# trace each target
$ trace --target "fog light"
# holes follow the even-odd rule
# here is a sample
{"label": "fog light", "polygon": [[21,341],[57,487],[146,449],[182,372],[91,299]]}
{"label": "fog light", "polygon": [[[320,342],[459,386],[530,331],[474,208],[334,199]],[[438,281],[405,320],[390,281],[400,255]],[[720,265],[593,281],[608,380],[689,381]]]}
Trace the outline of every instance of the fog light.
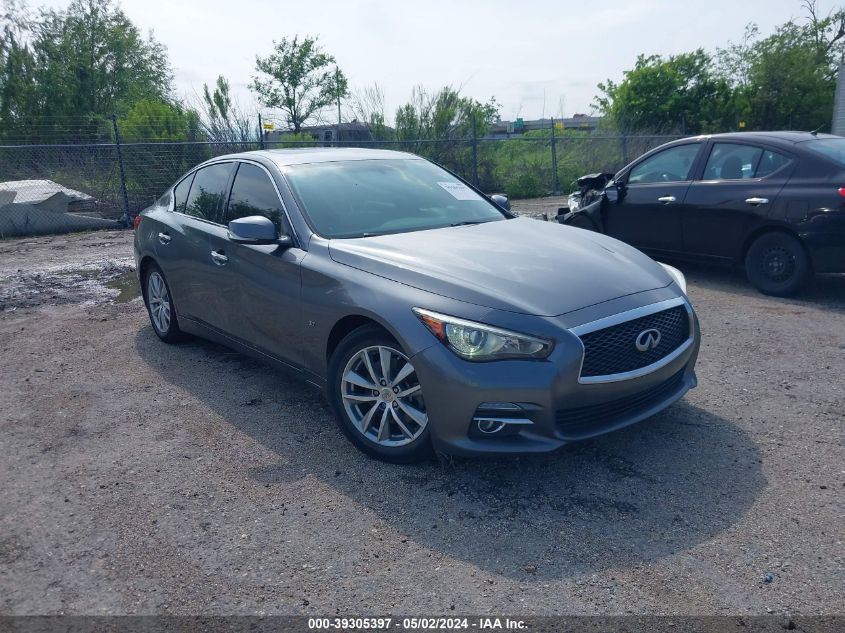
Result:
{"label": "fog light", "polygon": [[469,435],[476,438],[489,437],[510,436],[519,434],[522,429],[533,424],[532,420],[528,417],[528,413],[520,404],[503,402],[485,402],[478,407],[472,419]]}
{"label": "fog light", "polygon": [[505,422],[497,419],[475,418],[476,423],[479,430],[480,431],[485,434],[495,434],[505,428]]}

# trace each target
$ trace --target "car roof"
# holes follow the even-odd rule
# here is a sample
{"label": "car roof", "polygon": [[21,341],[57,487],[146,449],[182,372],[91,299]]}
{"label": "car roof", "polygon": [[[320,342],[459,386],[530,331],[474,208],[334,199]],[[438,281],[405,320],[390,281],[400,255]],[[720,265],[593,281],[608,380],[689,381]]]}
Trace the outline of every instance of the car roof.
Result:
{"label": "car roof", "polygon": [[344,148],[322,147],[312,147],[310,148],[258,150],[216,157],[214,160],[227,159],[262,159],[271,161],[280,167],[303,164],[329,162],[367,160],[409,159],[419,159],[411,153],[388,150],[348,147]]}
{"label": "car roof", "polygon": [[792,145],[803,142],[821,139],[837,139],[842,137],[830,134],[805,132],[799,131],[750,131],[748,132],[735,132],[696,136],[686,140],[696,139],[703,140],[709,139],[725,141],[759,140],[777,144],[788,145]]}

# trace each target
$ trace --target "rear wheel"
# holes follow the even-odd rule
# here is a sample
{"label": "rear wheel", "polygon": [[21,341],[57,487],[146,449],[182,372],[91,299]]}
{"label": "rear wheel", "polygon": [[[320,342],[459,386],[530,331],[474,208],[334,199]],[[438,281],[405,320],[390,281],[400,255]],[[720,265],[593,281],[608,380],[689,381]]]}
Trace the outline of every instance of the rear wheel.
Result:
{"label": "rear wheel", "polygon": [[151,323],[155,332],[160,339],[168,343],[175,343],[182,339],[183,335],[179,327],[169,287],[161,270],[157,265],[152,264],[145,270],[144,281],[144,295]]}
{"label": "rear wheel", "polygon": [[330,359],[328,395],[339,426],[354,444],[365,453],[380,460],[397,463],[417,462],[429,458],[432,454],[428,420],[422,389],[414,367],[397,342],[380,328],[368,326],[354,331],[344,339]]}
{"label": "rear wheel", "polygon": [[808,282],[812,274],[811,263],[800,241],[794,236],[780,232],[770,232],[759,237],[751,244],[746,255],[745,264],[746,274],[750,282],[759,290],[765,294],[776,296],[787,296],[799,292]]}

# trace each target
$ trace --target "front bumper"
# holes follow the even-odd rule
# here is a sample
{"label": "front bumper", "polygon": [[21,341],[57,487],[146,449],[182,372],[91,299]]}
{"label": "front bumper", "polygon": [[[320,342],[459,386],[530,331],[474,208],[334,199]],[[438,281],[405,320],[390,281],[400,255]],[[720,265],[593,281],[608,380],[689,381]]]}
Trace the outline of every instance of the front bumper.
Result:
{"label": "front bumper", "polygon": [[[583,350],[578,345],[558,345],[549,358],[542,361],[512,360],[479,363],[462,360],[442,345],[432,346],[415,355],[412,360],[424,391],[432,438],[436,449],[445,453],[466,456],[484,454],[522,454],[552,451],[568,443],[589,438],[616,430],[648,418],[676,401],[697,384],[694,368],[700,343],[697,320],[693,313],[694,337],[692,344],[681,354],[652,372],[627,380],[588,384],[579,382]],[[520,425],[515,435],[480,437],[472,434],[473,419],[481,403],[517,403],[521,408],[519,417],[531,420],[531,424]]]}

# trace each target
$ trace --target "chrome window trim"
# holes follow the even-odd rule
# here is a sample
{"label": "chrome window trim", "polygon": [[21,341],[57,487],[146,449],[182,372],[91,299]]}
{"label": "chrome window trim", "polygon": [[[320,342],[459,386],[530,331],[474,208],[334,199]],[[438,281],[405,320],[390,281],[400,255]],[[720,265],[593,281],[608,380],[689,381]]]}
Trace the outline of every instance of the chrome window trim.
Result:
{"label": "chrome window trim", "polygon": [[[693,312],[690,304],[683,296],[639,307],[586,323],[569,329],[571,333],[575,335],[582,347],[581,362],[578,381],[581,384],[596,384],[609,383],[633,379],[652,373],[664,367],[685,353],[693,344],[695,336]],[[581,375],[585,353],[585,348],[580,336],[627,322],[682,305],[686,308],[689,321],[689,338],[672,352],[654,363],[631,371],[605,375],[584,377]]]}
{"label": "chrome window trim", "polygon": [[[275,190],[293,239],[298,245],[300,242],[296,230],[293,224],[289,213],[277,184],[269,169],[261,163],[248,158],[226,158],[228,159],[214,160],[196,166],[186,174],[175,184],[170,189],[172,198],[169,210],[173,213],[218,227],[227,229],[228,225],[215,222],[207,219],[181,212],[175,211],[175,199],[172,194],[176,187],[187,178],[203,168],[219,164],[231,163],[236,164],[235,179],[237,175],[237,169],[238,163],[245,163],[258,167],[263,170],[273,186]],[[228,188],[223,210],[224,214],[230,198],[232,186]],[[234,185],[234,178],[230,184]]]}

